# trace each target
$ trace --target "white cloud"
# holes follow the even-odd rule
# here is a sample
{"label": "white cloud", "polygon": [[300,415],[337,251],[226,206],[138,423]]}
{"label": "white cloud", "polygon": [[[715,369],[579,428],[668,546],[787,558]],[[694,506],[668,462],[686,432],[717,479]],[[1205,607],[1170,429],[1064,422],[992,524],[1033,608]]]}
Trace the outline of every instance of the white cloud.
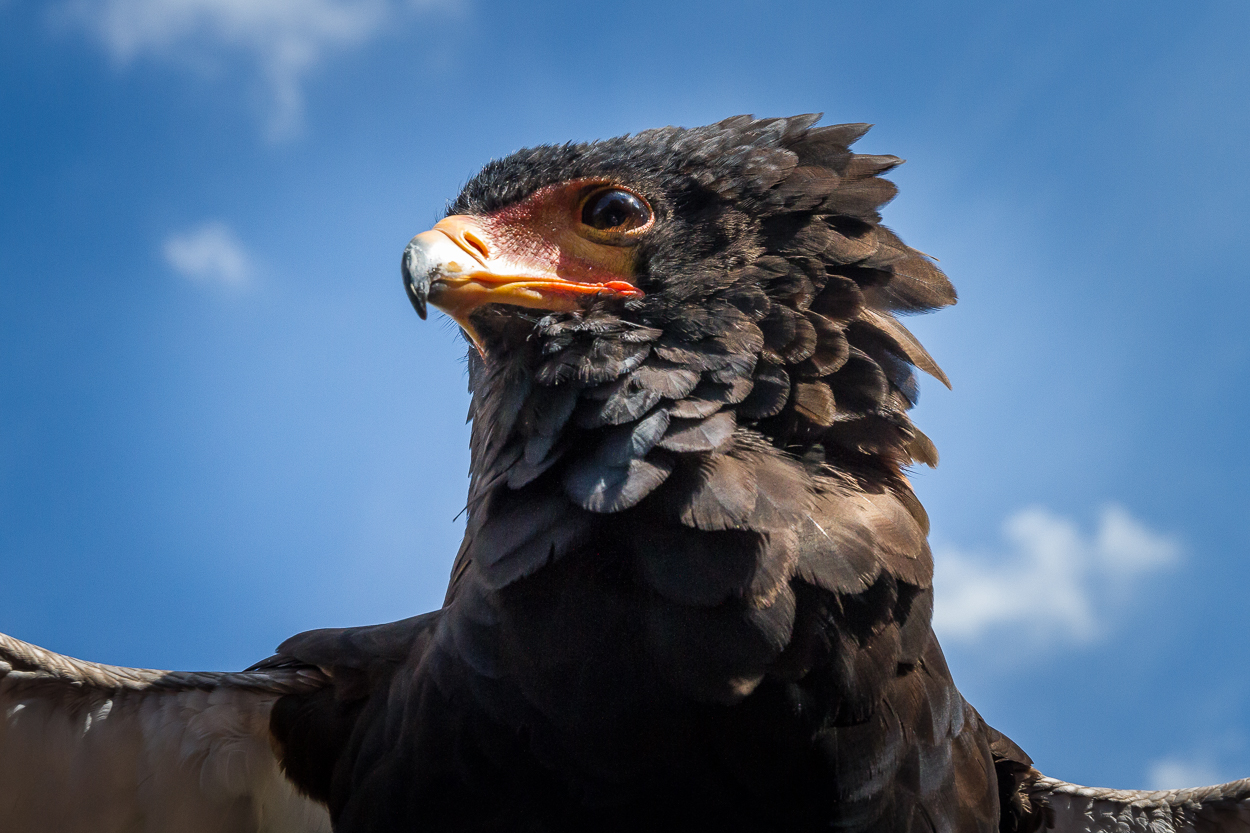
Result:
{"label": "white cloud", "polygon": [[274,140],[289,138],[302,126],[304,104],[302,85],[309,72],[333,51],[359,46],[383,30],[384,26],[405,8],[422,10],[456,4],[462,0],[216,0],[72,0],[64,9],[69,18],[91,29],[117,61],[125,64],[144,54],[176,59],[184,57],[183,52],[225,47],[248,55],[262,76],[269,100],[267,133]]}
{"label": "white cloud", "polygon": [[166,239],[162,247],[162,252],[167,263],[184,276],[201,282],[213,282],[236,286],[243,285],[254,271],[251,259],[234,233],[226,224],[219,222],[210,222],[185,232],[173,234]]}
{"label": "white cloud", "polygon": [[1103,509],[1095,533],[1086,536],[1072,521],[1038,507],[1021,510],[1006,520],[1002,531],[1008,545],[1007,552],[975,556],[946,546],[935,553],[935,628],[942,638],[971,640],[1004,628],[1022,628],[1041,638],[1059,638],[1088,642],[1099,636],[1108,627],[1107,615],[1130,589],[1133,578],[1177,563],[1182,551],[1177,539],[1151,530],[1118,505]]}
{"label": "white cloud", "polygon": [[1208,760],[1201,758],[1193,759],[1165,758],[1151,762],[1148,769],[1148,788],[1158,790],[1208,786],[1222,783],[1223,779],[1214,765]]}

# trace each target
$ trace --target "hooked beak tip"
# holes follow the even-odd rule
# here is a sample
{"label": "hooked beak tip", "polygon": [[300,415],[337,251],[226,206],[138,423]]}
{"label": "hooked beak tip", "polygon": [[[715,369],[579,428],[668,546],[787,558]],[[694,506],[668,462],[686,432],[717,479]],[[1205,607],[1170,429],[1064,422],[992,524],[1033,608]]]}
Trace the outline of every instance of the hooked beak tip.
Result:
{"label": "hooked beak tip", "polygon": [[427,303],[431,281],[429,266],[415,236],[405,249],[401,263],[401,271],[408,297],[419,317],[424,321],[427,317]]}

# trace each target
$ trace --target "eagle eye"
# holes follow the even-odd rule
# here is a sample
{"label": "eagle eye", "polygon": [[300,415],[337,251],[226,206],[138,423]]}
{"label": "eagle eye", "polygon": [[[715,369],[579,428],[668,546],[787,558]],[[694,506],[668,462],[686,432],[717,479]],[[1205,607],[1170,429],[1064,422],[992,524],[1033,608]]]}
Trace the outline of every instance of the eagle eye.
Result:
{"label": "eagle eye", "polygon": [[611,187],[592,192],[582,205],[581,221],[584,226],[599,232],[606,232],[612,234],[637,231],[649,225],[652,220],[652,212],[644,200],[636,194],[618,187]]}

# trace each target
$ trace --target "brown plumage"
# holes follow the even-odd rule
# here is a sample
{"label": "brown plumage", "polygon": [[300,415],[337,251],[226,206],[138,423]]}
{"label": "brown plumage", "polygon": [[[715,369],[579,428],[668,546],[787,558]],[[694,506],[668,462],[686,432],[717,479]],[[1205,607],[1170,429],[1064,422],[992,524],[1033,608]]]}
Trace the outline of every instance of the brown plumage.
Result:
{"label": "brown plumage", "polygon": [[[410,830],[972,831],[1094,828],[1105,823],[1145,831],[1131,802],[1142,800],[1156,829],[1234,829],[1245,821],[1250,784],[1238,783],[1209,796],[1101,796],[1085,822],[1065,785],[1041,778],[1022,751],[986,724],[956,690],[930,625],[933,600],[927,517],[907,482],[907,466],[936,463],[938,452],[907,416],[917,397],[916,368],[948,382],[934,360],[895,316],[954,304],[955,290],[935,264],[882,225],[879,210],[896,192],[881,176],[901,160],[850,152],[867,125],[815,127],[816,115],[781,119],[737,117],[701,129],[664,128],[598,143],[535,148],[492,163],[467,185],[443,222],[412,240],[404,259],[405,286],[420,315],[430,302],[451,314],[471,337],[472,461],[467,528],[442,610],[386,626],[302,633],[250,673],[300,681],[278,699],[267,689],[270,739],[287,777],[346,833]],[[17,698],[35,690],[10,673]]]}

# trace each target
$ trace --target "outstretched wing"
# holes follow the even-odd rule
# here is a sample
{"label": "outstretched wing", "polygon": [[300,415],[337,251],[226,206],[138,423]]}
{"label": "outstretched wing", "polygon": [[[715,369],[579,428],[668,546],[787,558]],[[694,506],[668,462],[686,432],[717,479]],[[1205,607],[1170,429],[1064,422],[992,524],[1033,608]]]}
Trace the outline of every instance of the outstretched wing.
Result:
{"label": "outstretched wing", "polygon": [[1040,811],[1041,827],[1061,833],[1245,833],[1250,830],[1250,778],[1213,786],[1161,791],[1118,790],[1086,787],[1042,776],[1027,788],[1030,800]]}
{"label": "outstretched wing", "polygon": [[10,833],[300,833],[331,830],[325,807],[301,795],[280,769],[270,734],[270,710],[280,696],[323,688],[327,678],[314,667],[294,667],[239,673],[190,673],[116,667],[75,660],[0,634],[0,830]]}

